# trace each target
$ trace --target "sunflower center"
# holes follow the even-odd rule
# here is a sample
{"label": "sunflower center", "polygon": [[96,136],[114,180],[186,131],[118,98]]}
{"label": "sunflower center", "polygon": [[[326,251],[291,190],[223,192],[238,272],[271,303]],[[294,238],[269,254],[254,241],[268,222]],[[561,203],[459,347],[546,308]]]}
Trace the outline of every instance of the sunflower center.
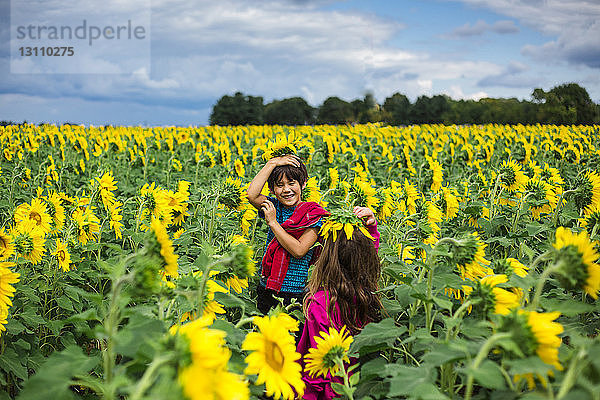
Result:
{"label": "sunflower center", "polygon": [[277,343],[266,339],[265,348],[266,361],[270,367],[279,372],[283,369],[284,363],[284,356],[283,352]]}
{"label": "sunflower center", "polygon": [[61,250],[57,252],[57,257],[58,257],[60,262],[64,262],[66,259],[66,255],[64,250]]}
{"label": "sunflower center", "polygon": [[35,211],[31,211],[29,214],[29,218],[35,221],[37,226],[41,225],[42,221],[42,218],[40,214]]}

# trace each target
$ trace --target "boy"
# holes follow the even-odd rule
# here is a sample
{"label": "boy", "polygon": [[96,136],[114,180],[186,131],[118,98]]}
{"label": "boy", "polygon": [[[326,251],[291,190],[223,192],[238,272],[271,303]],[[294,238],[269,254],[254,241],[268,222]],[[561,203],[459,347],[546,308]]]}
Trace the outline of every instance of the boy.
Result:
{"label": "boy", "polygon": [[[315,202],[302,202],[301,197],[308,178],[306,167],[296,155],[287,155],[270,159],[250,183],[247,194],[249,202],[259,210],[259,215],[264,217],[269,227],[264,255],[261,265],[261,279],[257,288],[257,307],[264,314],[279,303],[273,296],[283,298],[286,305],[297,299],[301,303],[309,267],[312,263],[314,249],[310,249],[317,240],[322,217],[328,213]],[[260,193],[266,182],[274,197],[266,197]]]}

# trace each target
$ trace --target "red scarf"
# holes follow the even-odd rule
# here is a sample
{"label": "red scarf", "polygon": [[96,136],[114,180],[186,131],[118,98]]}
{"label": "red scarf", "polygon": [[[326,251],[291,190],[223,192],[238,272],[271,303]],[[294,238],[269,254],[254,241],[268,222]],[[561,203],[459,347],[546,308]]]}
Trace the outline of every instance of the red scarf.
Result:
{"label": "red scarf", "polygon": [[[266,287],[273,290],[280,291],[288,269],[291,255],[278,241],[274,236],[266,250],[262,262],[262,275],[267,278]],[[303,202],[298,205],[291,216],[281,225],[284,230],[296,239],[299,239],[306,230],[313,225],[318,222],[321,217],[330,214],[316,202]],[[310,264],[316,259],[314,252]]]}

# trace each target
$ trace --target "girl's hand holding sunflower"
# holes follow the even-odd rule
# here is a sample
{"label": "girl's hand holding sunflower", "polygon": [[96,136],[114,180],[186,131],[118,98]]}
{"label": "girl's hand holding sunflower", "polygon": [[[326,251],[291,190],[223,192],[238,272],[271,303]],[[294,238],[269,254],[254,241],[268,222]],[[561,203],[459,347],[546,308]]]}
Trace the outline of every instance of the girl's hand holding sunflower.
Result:
{"label": "girl's hand holding sunflower", "polygon": [[376,222],[376,218],[373,211],[369,208],[367,207],[363,207],[355,206],[353,210],[353,213],[364,222],[364,224],[368,226],[370,225],[374,225]]}

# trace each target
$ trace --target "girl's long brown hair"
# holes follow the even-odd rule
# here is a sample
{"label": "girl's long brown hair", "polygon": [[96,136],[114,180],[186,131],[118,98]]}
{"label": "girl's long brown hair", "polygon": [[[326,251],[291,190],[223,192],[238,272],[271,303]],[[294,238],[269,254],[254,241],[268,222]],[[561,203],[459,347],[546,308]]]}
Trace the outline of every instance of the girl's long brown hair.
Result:
{"label": "girl's long brown hair", "polygon": [[382,306],[377,293],[379,279],[381,271],[380,262],[373,241],[362,233],[359,229],[355,229],[351,240],[347,240],[345,232],[338,232],[337,240],[333,241],[331,235],[327,238],[320,256],[314,267],[312,274],[307,285],[307,293],[304,299],[303,309],[306,316],[312,297],[318,290],[325,290],[329,297],[327,312],[329,319],[333,323],[332,317],[336,302],[339,307],[342,326],[346,325],[353,335],[358,333],[366,323],[378,320]]}

